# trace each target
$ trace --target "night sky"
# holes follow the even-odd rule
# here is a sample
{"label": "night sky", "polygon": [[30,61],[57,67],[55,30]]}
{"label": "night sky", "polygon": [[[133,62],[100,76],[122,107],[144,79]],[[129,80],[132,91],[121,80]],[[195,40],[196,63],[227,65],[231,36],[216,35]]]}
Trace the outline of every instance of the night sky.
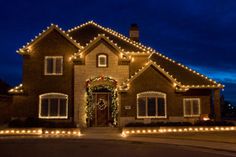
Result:
{"label": "night sky", "polygon": [[151,0],[139,1],[135,0],[103,1],[102,0],[96,1],[89,0],[83,1],[79,0],[73,1],[66,0],[66,1],[28,1],[26,0],[22,1],[1,0],[0,5],[0,36],[0,41],[1,45],[0,54],[0,78],[12,85],[16,85],[22,81],[22,57],[16,53],[17,49],[22,47],[25,43],[30,41],[36,35],[52,23],[57,24],[65,30],[81,24],[90,20],[93,20],[99,24],[113,29],[127,36],[129,27],[131,23],[138,23],[140,30],[141,42],[146,45],[150,46],[171,58],[188,66],[224,84],[226,87],[223,93],[226,99],[236,104],[236,7],[236,0]]}

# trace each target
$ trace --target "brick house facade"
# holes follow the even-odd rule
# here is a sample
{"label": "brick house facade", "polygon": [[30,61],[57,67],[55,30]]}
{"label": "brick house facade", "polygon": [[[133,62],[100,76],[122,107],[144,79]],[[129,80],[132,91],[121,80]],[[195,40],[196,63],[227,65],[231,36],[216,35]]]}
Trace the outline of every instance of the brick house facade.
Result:
{"label": "brick house facade", "polygon": [[208,115],[214,113],[217,120],[220,120],[219,93],[222,85],[191,69],[138,42],[139,33],[136,25],[133,25],[130,30],[130,38],[124,36],[108,28],[103,27],[92,21],[86,23],[65,32],[56,25],[52,25],[41,33],[31,42],[19,49],[18,52],[23,58],[23,83],[9,91],[13,96],[11,116],[25,118],[30,117],[39,118],[46,122],[51,121],[58,123],[68,123],[75,124],[80,127],[97,126],[109,126],[111,125],[122,126],[132,122],[140,122],[147,123],[161,121],[182,122],[186,121],[191,122],[204,118],[208,118]]}

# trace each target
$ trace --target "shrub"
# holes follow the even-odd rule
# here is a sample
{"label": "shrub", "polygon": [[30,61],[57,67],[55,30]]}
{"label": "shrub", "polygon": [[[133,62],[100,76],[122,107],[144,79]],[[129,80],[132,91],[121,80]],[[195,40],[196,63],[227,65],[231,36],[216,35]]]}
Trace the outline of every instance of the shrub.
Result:
{"label": "shrub", "polygon": [[130,123],[124,126],[127,127],[154,127],[169,126],[191,126],[193,125],[189,122],[154,122],[146,124],[140,122],[138,123]]}
{"label": "shrub", "polygon": [[234,126],[234,123],[225,121],[212,121],[208,120],[210,121],[196,121],[194,124],[194,126]]}
{"label": "shrub", "polygon": [[189,122],[154,122],[146,124],[140,122],[134,123],[128,123],[128,124],[124,126],[127,127],[154,127],[171,126],[233,126],[235,125],[231,122],[223,121],[197,121],[193,124]]}
{"label": "shrub", "polygon": [[66,122],[56,122],[43,120],[36,118],[30,117],[25,120],[17,119],[11,120],[8,124],[9,127],[14,128],[29,128],[33,127],[34,128],[38,127],[53,128],[74,128],[77,126],[73,123],[69,122],[70,123]]}

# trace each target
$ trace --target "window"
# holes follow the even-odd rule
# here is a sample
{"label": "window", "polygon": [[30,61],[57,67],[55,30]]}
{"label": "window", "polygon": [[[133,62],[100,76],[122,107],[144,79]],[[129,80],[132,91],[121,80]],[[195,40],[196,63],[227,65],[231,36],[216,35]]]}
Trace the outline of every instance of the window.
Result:
{"label": "window", "polygon": [[166,118],[166,94],[159,92],[145,92],[137,94],[137,117],[140,118]]}
{"label": "window", "polygon": [[39,96],[39,118],[46,119],[64,119],[68,117],[68,96],[64,94],[58,93],[46,93],[48,94],[43,94]]}
{"label": "window", "polygon": [[97,57],[97,67],[108,67],[108,60],[107,62],[108,58],[106,54],[99,54]]}
{"label": "window", "polygon": [[45,59],[45,70],[44,74],[47,75],[62,75],[63,73],[63,57],[61,56],[46,56]]}
{"label": "window", "polygon": [[196,117],[200,116],[200,99],[198,98],[184,98],[183,101],[184,117]]}

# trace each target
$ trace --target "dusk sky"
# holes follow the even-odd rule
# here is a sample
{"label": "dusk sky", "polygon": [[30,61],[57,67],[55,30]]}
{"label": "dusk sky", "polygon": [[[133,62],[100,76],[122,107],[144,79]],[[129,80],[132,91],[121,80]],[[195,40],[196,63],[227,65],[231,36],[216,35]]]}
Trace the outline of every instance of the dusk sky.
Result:
{"label": "dusk sky", "polygon": [[1,19],[0,30],[1,55],[0,60],[0,78],[13,86],[21,83],[22,77],[22,57],[15,52],[28,42],[44,29],[52,23],[57,24],[64,30],[68,29],[86,22],[92,20],[103,26],[113,29],[127,36],[129,27],[131,23],[138,23],[140,30],[141,42],[145,45],[150,46],[160,52],[167,56],[192,68],[197,71],[206,75],[224,84],[226,87],[223,93],[226,99],[236,104],[236,0],[148,0],[144,1],[130,0],[108,1],[94,1],[90,0],[62,1],[28,1],[26,0],[22,1],[1,0],[0,19]]}

